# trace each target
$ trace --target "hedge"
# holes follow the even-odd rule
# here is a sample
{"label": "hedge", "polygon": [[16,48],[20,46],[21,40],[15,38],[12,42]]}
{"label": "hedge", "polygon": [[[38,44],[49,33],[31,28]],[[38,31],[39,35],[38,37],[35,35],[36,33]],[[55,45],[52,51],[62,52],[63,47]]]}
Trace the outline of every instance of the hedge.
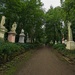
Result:
{"label": "hedge", "polygon": [[0,42],[0,64],[5,63],[12,60],[14,58],[18,55],[19,55],[31,49],[32,49],[36,48],[40,46],[40,44],[38,44],[32,43],[34,44],[29,43],[23,44],[17,43],[13,43],[5,42],[7,43],[3,42]]}

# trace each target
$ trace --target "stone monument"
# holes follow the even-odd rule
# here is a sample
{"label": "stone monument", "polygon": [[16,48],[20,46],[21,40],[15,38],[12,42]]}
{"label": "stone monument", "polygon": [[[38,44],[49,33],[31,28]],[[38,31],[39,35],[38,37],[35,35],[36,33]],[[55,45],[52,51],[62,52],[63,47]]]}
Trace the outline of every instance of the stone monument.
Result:
{"label": "stone monument", "polygon": [[22,29],[20,34],[19,37],[19,43],[24,43],[25,33],[24,35],[24,30]]}
{"label": "stone monument", "polygon": [[8,41],[14,43],[15,43],[16,31],[17,25],[15,21],[13,24],[10,32],[8,32]]}
{"label": "stone monument", "polygon": [[51,39],[50,44],[53,44],[53,41]]}
{"label": "stone monument", "polygon": [[55,44],[57,44],[57,41],[55,41]]}
{"label": "stone monument", "polygon": [[75,49],[75,41],[74,43],[72,33],[71,26],[71,22],[68,21],[67,26],[68,24],[68,40],[66,45],[66,49],[73,50]]}
{"label": "stone monument", "polygon": [[7,33],[7,30],[4,25],[5,24],[5,20],[6,18],[7,17],[3,16],[2,17],[0,25],[0,38],[4,39],[4,35],[6,31]]}
{"label": "stone monument", "polygon": [[25,42],[30,43],[31,41],[29,37],[27,32],[27,41]]}

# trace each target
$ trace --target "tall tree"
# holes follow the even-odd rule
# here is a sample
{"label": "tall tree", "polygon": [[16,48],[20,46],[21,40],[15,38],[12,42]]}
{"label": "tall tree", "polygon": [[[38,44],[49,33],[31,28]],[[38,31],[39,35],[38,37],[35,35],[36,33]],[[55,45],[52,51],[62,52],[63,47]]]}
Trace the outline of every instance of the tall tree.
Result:
{"label": "tall tree", "polygon": [[47,38],[47,42],[50,42],[52,40],[54,43],[56,39],[56,41],[61,41],[62,39],[62,33],[61,29],[62,31],[62,26],[60,22],[62,18],[61,13],[62,10],[61,7],[57,7],[55,8],[50,8],[46,14],[46,32],[47,36],[46,34]]}
{"label": "tall tree", "polygon": [[[62,6],[66,16],[65,16],[66,23],[67,21],[70,21],[72,23],[72,26],[71,26],[73,31],[73,38],[75,42],[75,18],[74,15],[75,15],[75,1],[74,0],[65,0],[65,2],[63,3],[63,6]],[[66,24],[67,24],[67,23]]]}

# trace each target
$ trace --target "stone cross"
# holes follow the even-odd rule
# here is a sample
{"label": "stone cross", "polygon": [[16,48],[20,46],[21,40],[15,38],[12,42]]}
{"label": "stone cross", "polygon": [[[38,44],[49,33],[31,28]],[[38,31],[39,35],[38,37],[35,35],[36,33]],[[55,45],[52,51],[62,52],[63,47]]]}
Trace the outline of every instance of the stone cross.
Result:
{"label": "stone cross", "polygon": [[73,41],[72,32],[71,26],[71,22],[68,21],[67,25],[68,23],[68,41]]}

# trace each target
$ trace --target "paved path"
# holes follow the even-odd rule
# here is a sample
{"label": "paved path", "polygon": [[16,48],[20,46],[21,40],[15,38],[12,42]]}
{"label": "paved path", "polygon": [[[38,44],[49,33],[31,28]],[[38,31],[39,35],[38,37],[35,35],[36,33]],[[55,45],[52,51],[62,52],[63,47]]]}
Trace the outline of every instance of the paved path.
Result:
{"label": "paved path", "polygon": [[75,75],[75,73],[69,65],[70,64],[63,62],[65,61],[62,61],[52,52],[47,48],[45,48],[41,50],[38,50],[36,54],[34,54],[34,56],[24,65],[22,69],[20,69],[18,73],[15,75]]}

